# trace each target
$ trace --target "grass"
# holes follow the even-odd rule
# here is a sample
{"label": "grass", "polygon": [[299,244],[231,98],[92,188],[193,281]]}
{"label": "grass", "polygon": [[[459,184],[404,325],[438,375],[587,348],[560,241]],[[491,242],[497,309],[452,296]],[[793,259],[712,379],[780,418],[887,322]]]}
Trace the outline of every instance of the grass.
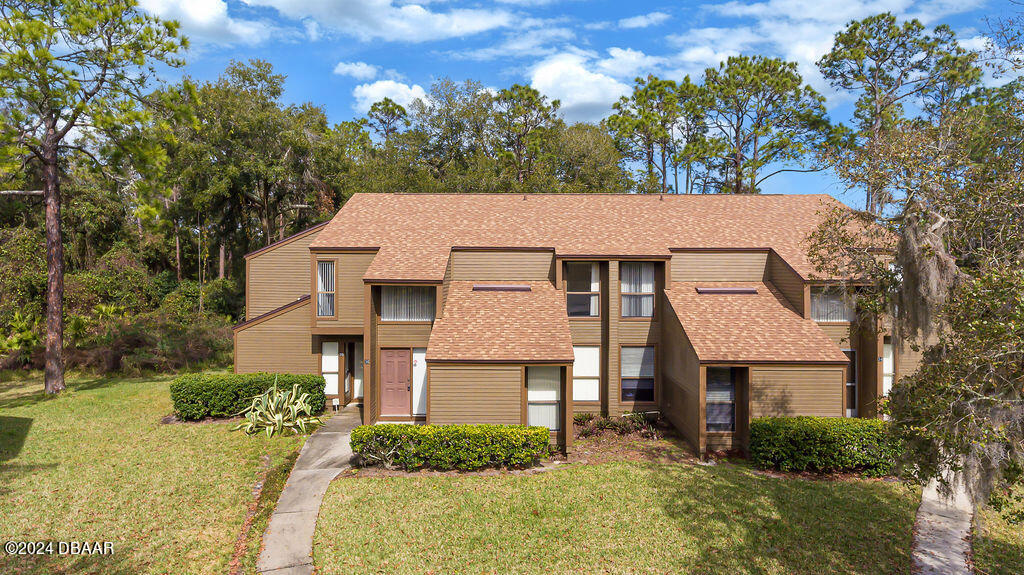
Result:
{"label": "grass", "polygon": [[114,556],[45,556],[29,558],[0,554],[0,573],[158,573],[225,574],[250,502],[263,455],[269,455],[273,471],[300,447],[301,438],[249,438],[239,432],[229,432],[230,423],[186,424],[160,424],[161,417],[172,413],[168,392],[170,377],[128,378],[71,378],[68,391],[54,398],[43,396],[41,378],[12,379],[8,375],[0,384],[0,539],[43,540],[113,541]]}
{"label": "grass", "polygon": [[973,543],[975,569],[977,573],[985,575],[1017,575],[1024,572],[1024,524],[1010,524],[999,512],[987,507],[978,511]]}
{"label": "grass", "polygon": [[726,463],[708,467],[681,462],[619,460],[596,464],[577,464],[538,474],[374,476],[343,476],[332,483],[325,497],[314,542],[314,559],[320,573],[639,573],[751,573],[780,574],[815,573],[910,573],[912,528],[920,491],[899,483],[871,480],[811,480],[768,477],[743,464]]}

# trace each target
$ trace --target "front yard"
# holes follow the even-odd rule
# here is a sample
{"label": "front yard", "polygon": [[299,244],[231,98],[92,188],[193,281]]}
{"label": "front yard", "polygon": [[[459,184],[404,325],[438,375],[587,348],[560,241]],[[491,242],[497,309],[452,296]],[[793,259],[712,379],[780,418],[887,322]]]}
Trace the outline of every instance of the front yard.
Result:
{"label": "front yard", "polygon": [[41,378],[0,382],[0,540],[111,541],[114,545],[114,556],[43,556],[29,558],[0,554],[0,573],[159,573],[226,574],[253,494],[252,489],[265,455],[272,469],[280,465],[300,446],[300,438],[249,438],[238,432],[229,432],[230,423],[162,424],[159,420],[172,411],[168,393],[169,378],[80,378],[70,381],[68,392],[56,398],[43,397]]}
{"label": "front yard", "polygon": [[314,543],[314,560],[322,573],[559,573],[563,572],[724,573],[909,573],[912,528],[920,491],[898,483],[874,480],[810,480],[764,476],[743,464],[725,463],[708,467],[663,457],[674,449],[664,441],[640,445],[641,458],[619,454],[601,463],[575,463],[543,473],[486,475],[420,474],[409,476],[357,473],[335,479],[325,497]]}
{"label": "front yard", "polygon": [[1018,575],[1024,572],[1024,525],[1010,523],[999,513],[991,509],[982,509],[975,520],[976,526],[973,541],[974,560],[976,572],[985,575]]}

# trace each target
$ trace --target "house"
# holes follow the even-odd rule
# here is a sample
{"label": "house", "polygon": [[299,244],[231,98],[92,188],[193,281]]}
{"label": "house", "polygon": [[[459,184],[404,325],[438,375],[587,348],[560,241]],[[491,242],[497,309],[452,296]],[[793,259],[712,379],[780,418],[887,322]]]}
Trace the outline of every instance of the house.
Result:
{"label": "house", "polygon": [[890,336],[876,325],[858,325],[847,298],[826,280],[817,279],[806,252],[806,236],[817,226],[822,208],[837,201],[825,195],[355,194],[331,221],[246,255],[246,321],[235,327],[235,370],[323,374],[330,403],[362,402],[364,422],[494,423],[548,425],[557,444],[571,446],[573,413],[592,412],[615,416],[634,411],[660,411],[698,451],[744,447],[751,418],[771,415],[878,416],[878,402],[898,375],[915,369],[919,359],[910,349],[899,353]]}

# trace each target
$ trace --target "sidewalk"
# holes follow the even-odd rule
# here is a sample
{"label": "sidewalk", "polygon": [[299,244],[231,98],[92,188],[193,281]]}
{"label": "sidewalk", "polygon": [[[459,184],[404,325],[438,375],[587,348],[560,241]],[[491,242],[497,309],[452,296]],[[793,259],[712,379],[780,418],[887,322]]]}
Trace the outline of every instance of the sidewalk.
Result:
{"label": "sidewalk", "polygon": [[973,513],[973,506],[961,482],[957,481],[951,498],[947,499],[938,492],[937,483],[934,479],[923,490],[922,501],[917,513],[913,559],[914,564],[922,575],[967,575],[972,572],[967,563],[967,558],[970,552],[969,538]]}
{"label": "sidewalk", "polygon": [[351,455],[349,436],[352,429],[361,424],[359,407],[353,405],[347,407],[333,415],[326,424],[310,436],[304,445],[282,492],[263,539],[263,549],[257,561],[257,573],[272,575],[307,575],[313,573],[312,556],[312,542],[320,505],[329,484],[340,472],[348,468]]}

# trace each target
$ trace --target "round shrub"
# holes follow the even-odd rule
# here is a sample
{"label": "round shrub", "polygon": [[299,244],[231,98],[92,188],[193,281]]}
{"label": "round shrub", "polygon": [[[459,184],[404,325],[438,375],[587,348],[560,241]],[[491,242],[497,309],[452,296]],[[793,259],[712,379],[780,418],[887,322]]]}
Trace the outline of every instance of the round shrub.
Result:
{"label": "round shrub", "polygon": [[423,468],[442,470],[473,470],[488,467],[522,467],[533,465],[549,451],[550,432],[546,427],[509,425],[420,425],[380,424],[358,427],[351,432],[351,448],[364,466],[381,465],[389,469],[398,468],[410,471]]}
{"label": "round shrub", "polygon": [[773,468],[783,471],[808,471],[821,473],[842,472],[860,472],[870,476],[882,476],[893,472],[900,450],[887,422],[879,419],[853,418],[835,418],[802,416],[763,418],[752,420],[750,428],[750,458],[753,463],[763,469]]}

